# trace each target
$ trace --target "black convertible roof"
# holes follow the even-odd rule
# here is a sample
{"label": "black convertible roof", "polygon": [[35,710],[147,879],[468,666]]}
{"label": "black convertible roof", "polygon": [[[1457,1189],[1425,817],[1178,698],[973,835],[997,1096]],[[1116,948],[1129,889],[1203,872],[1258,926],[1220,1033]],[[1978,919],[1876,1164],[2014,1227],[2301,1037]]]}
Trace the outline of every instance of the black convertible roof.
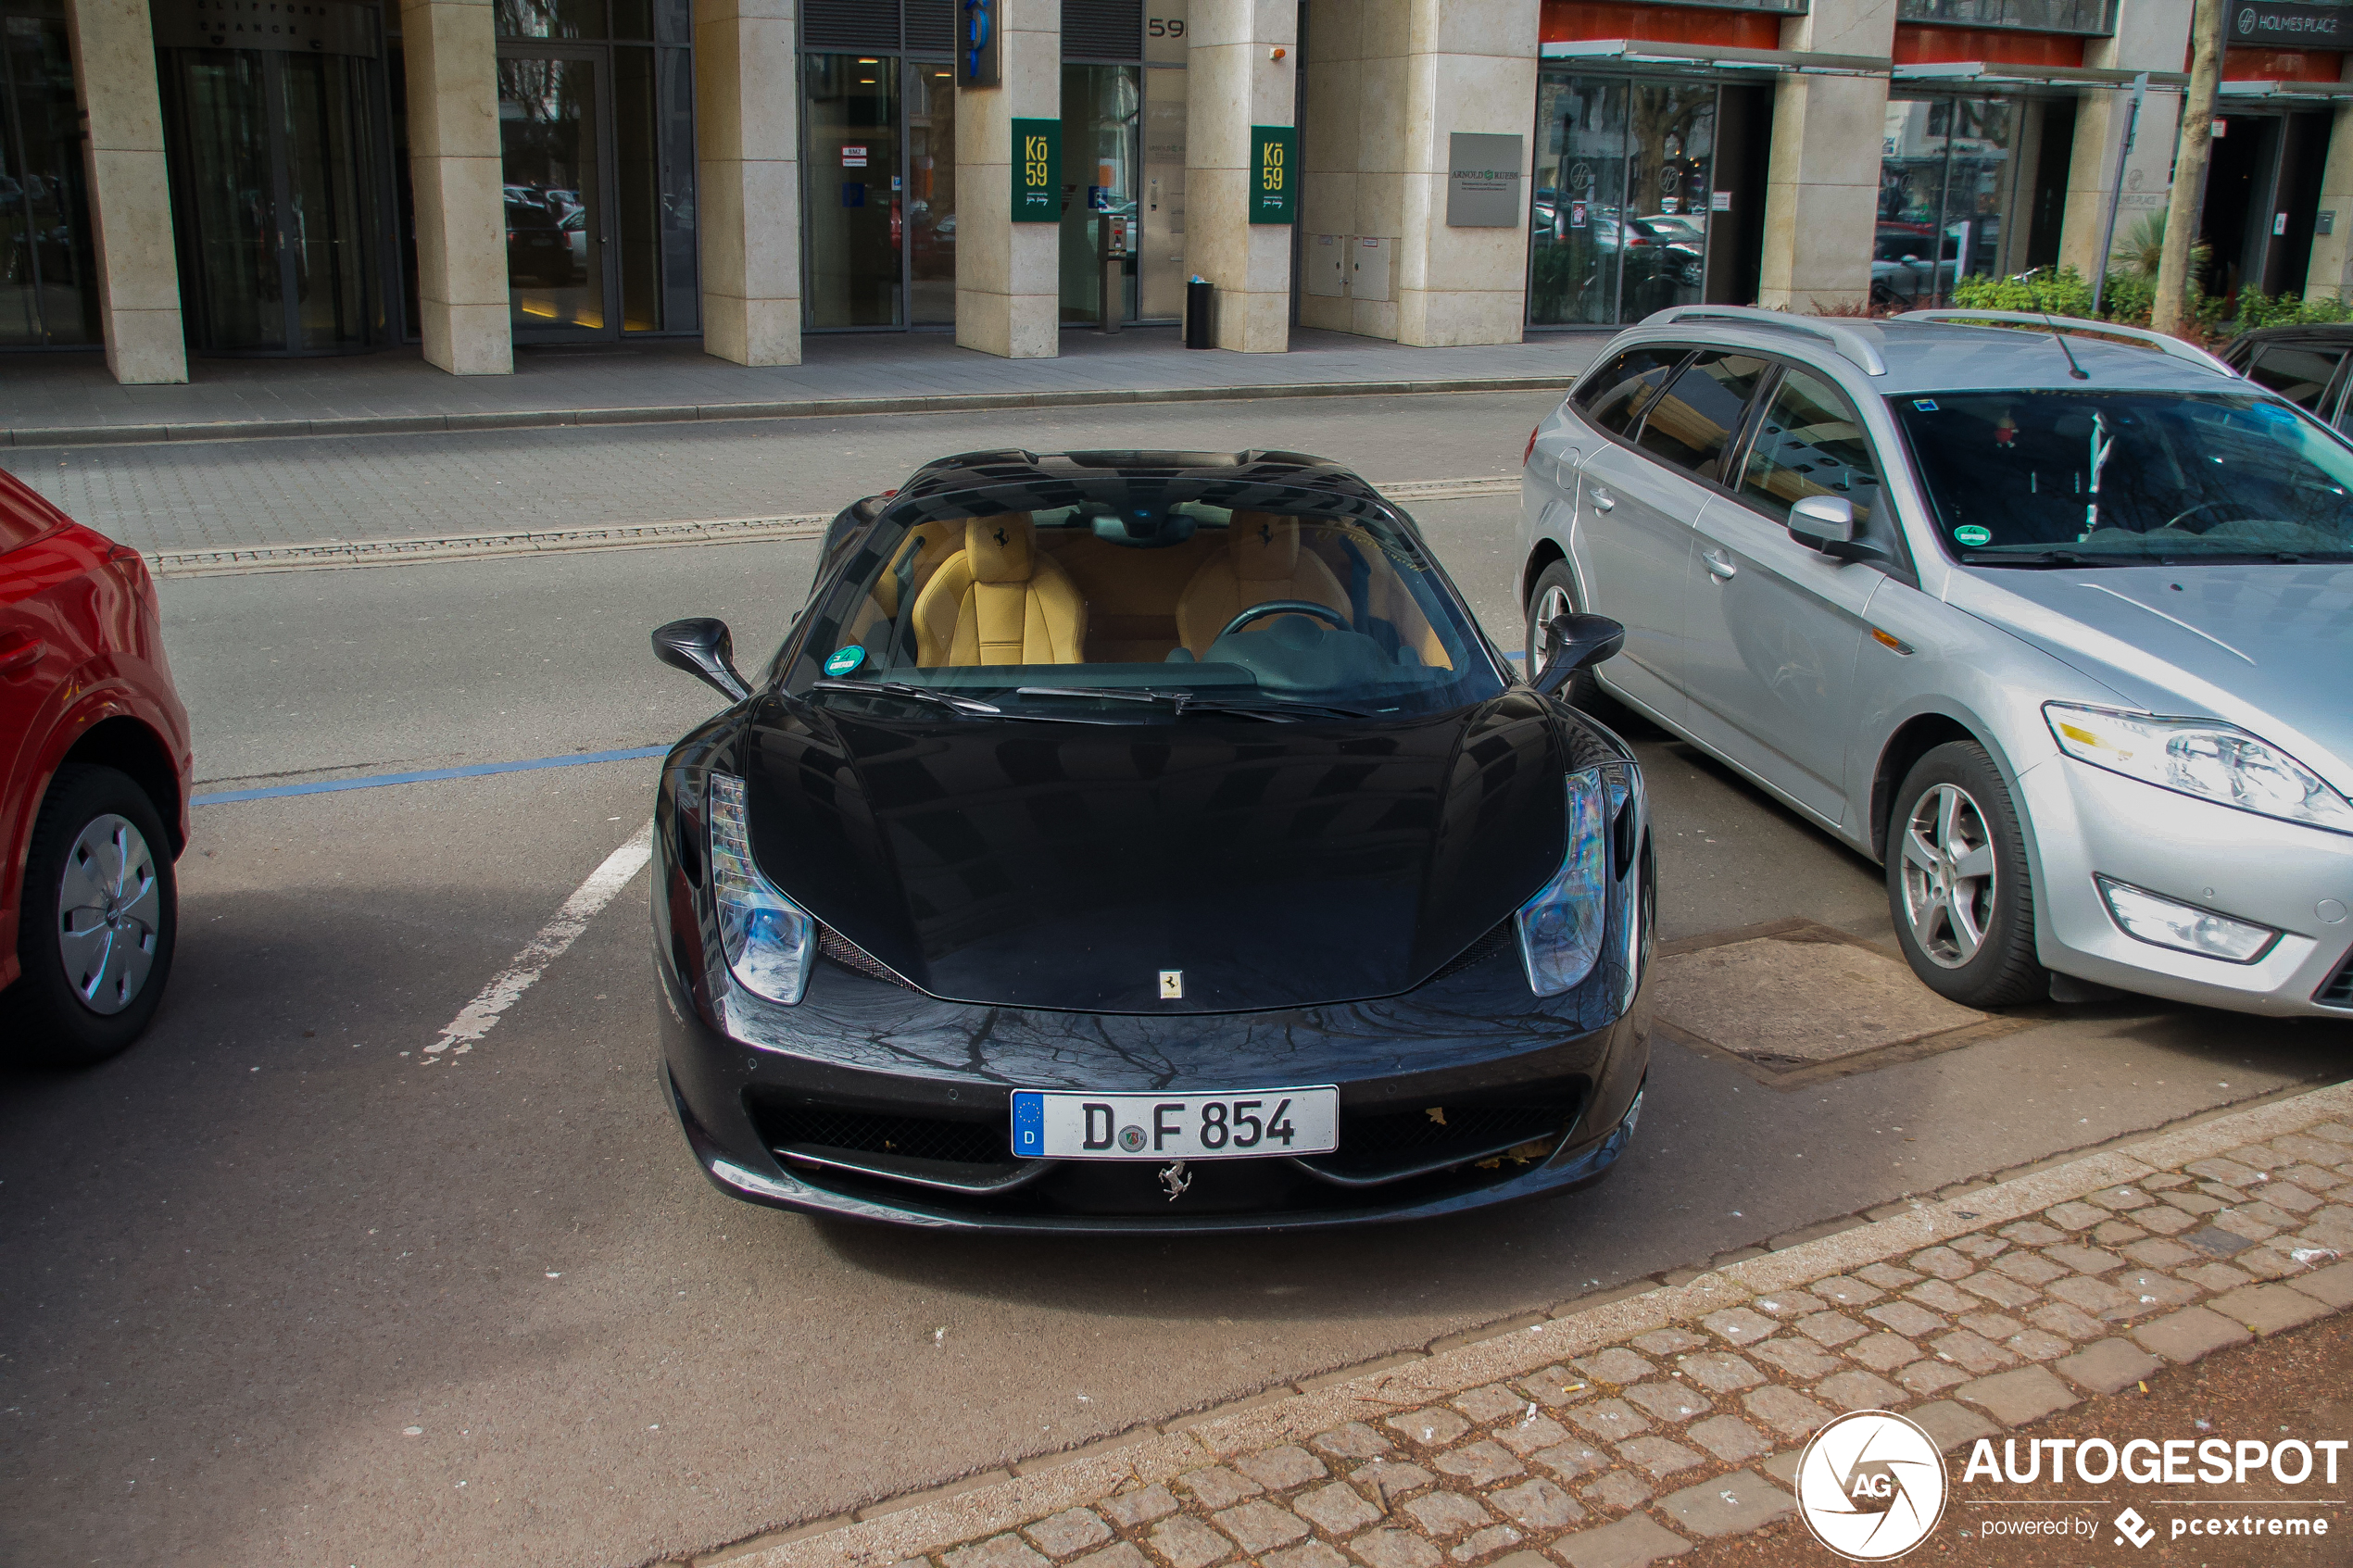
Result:
{"label": "black convertible roof", "polygon": [[1137,449],[1111,449],[1044,454],[1012,448],[947,456],[923,465],[904,483],[894,500],[899,503],[933,501],[971,491],[1026,486],[1046,494],[1076,486],[1089,490],[1107,479],[1176,480],[1214,489],[1230,484],[1235,501],[1246,501],[1252,489],[1262,486],[1305,489],[1365,502],[1379,502],[1378,492],[1352,470],[1317,456],[1282,451],[1209,452]]}

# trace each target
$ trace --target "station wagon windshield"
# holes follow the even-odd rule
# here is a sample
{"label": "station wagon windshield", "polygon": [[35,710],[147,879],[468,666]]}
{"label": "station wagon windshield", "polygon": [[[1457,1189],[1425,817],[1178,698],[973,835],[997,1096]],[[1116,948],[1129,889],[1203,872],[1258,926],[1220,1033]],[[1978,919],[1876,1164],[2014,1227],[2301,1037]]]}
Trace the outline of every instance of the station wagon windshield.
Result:
{"label": "station wagon windshield", "polygon": [[895,717],[992,716],[1097,722],[1163,721],[1190,713],[1282,722],[1405,714],[1457,708],[1499,694],[1504,682],[1465,612],[1408,528],[1375,502],[1276,485],[1115,472],[905,500],[886,514],[822,603],[784,678],[787,693]]}
{"label": "station wagon windshield", "polygon": [[2052,566],[2353,559],[2353,448],[2276,399],[2252,395],[2025,390],[1907,395],[1889,399],[1910,445],[1947,551],[1973,566]]}

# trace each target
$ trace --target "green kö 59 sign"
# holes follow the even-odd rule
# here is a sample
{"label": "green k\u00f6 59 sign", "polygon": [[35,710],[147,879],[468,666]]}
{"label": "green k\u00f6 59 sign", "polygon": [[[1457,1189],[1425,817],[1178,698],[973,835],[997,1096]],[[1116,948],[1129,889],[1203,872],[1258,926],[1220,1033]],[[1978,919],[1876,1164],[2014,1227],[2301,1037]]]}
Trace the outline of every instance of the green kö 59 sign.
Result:
{"label": "green k\u00f6 59 sign", "polygon": [[1061,216],[1061,123],[1059,119],[1015,119],[1011,121],[1013,143],[1011,196],[1013,222],[1058,222]]}
{"label": "green k\u00f6 59 sign", "polygon": [[1253,126],[1252,135],[1252,157],[1249,195],[1249,223],[1290,225],[1295,220],[1298,186],[1297,160],[1298,132],[1295,127]]}

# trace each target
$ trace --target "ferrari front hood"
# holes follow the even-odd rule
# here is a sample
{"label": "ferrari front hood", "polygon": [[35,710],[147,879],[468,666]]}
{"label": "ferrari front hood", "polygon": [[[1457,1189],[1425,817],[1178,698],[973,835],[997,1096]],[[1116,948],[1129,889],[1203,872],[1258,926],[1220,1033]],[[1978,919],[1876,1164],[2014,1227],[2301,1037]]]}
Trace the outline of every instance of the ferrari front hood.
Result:
{"label": "ferrari front hood", "polygon": [[1529,897],[1558,868],[1564,835],[1563,743],[1543,703],[1519,689],[1466,710],[1402,719],[1288,725],[1191,716],[1149,726],[919,717],[900,723],[764,702],[741,742],[754,852],[768,876],[828,926],[930,994],[971,1003],[1124,1013],[1217,1012],[1309,1006],[1396,995],[1421,983]]}

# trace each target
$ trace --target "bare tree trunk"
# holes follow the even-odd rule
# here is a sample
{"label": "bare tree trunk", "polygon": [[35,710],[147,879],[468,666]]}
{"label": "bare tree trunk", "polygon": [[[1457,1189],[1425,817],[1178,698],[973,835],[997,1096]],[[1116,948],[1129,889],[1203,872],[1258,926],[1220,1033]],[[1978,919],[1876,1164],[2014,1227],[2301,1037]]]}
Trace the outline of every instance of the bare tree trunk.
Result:
{"label": "bare tree trunk", "polygon": [[2159,270],[2152,306],[2151,326],[2159,332],[2177,332],[2187,320],[2186,297],[2189,266],[2200,227],[2228,10],[2226,0],[2196,0],[2193,24],[2194,53],[2190,81],[2183,107]]}

